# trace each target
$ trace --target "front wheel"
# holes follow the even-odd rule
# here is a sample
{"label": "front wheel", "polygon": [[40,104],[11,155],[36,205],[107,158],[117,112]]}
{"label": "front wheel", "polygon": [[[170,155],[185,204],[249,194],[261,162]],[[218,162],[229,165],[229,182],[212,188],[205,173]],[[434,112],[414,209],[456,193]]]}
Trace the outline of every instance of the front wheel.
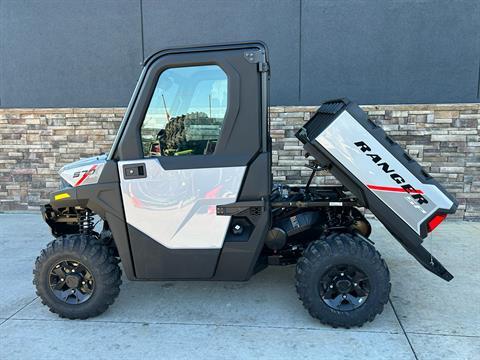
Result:
{"label": "front wheel", "polygon": [[43,304],[49,307],[50,311],[57,314],[61,317],[72,319],[84,319],[96,316],[102,313],[112,304],[119,293],[121,281],[121,272],[118,262],[106,245],[99,243],[97,237],[78,234],[72,234],[60,237],[49,243],[46,249],[42,250],[35,263],[33,284],[36,286],[37,294],[41,299]]}
{"label": "front wheel", "polygon": [[388,267],[373,246],[357,235],[348,233],[334,233],[311,243],[297,263],[296,272],[296,288],[299,296],[304,306],[314,318],[318,319],[323,323],[335,327],[344,327],[361,326],[366,322],[372,320],[383,311],[384,306],[388,301],[391,286]]}

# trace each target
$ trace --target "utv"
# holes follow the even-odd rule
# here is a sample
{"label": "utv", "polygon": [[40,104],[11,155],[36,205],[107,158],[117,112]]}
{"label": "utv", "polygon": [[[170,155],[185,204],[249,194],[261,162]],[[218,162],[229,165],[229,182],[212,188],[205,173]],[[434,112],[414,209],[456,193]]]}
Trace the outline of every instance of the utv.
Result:
{"label": "utv", "polygon": [[[159,52],[147,59],[110,152],[104,155],[79,161],[61,168],[60,173],[65,186],[52,194],[49,203],[42,207],[43,215],[55,238],[37,258],[34,271],[34,283],[42,302],[61,317],[83,319],[103,313],[119,294],[121,279],[120,261],[128,280],[216,280],[243,281],[270,265],[296,264],[296,289],[303,304],[312,316],[334,327],[360,326],[380,314],[388,300],[391,287],[388,268],[369,239],[371,226],[359,208],[369,209],[401,244],[429,271],[448,281],[454,278],[420,243],[446,216],[456,210],[457,202],[352,102],[342,99],[325,102],[296,135],[303,145],[312,175],[305,186],[273,185],[271,168],[272,144],[269,132],[268,94],[269,66],[266,46],[259,42],[171,49]],[[343,186],[310,186],[316,172],[327,168]]]}

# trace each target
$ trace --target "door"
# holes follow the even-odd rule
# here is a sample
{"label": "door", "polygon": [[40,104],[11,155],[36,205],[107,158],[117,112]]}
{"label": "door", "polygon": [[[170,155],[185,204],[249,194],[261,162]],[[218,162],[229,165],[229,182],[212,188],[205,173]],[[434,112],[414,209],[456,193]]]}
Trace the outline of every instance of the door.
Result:
{"label": "door", "polygon": [[[240,45],[186,49],[163,52],[151,58],[145,67],[144,74],[114,156],[117,160],[123,202],[136,277],[144,279],[206,279],[214,276],[226,240],[231,230],[231,216],[217,216],[216,206],[236,202],[247,192],[250,201],[268,196],[268,186],[261,186],[252,193],[251,185],[246,186],[245,181],[251,165],[268,154],[266,130],[265,101],[264,66],[266,62],[264,47],[258,44]],[[268,160],[261,171],[255,170],[255,177],[270,178],[270,161]]]}

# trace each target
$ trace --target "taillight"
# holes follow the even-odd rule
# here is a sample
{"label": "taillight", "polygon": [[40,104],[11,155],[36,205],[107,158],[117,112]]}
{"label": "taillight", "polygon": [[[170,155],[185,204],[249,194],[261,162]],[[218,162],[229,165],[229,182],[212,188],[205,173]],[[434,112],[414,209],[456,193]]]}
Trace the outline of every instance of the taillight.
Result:
{"label": "taillight", "polygon": [[428,232],[432,232],[446,217],[448,215],[444,214],[438,214],[440,215],[436,215],[428,222],[427,226]]}

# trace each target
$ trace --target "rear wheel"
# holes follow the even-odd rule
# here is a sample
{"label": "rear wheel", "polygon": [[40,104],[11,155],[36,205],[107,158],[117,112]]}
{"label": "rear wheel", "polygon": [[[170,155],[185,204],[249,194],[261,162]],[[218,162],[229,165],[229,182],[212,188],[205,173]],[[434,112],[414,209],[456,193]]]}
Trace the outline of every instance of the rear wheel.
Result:
{"label": "rear wheel", "polygon": [[99,243],[97,237],[77,234],[72,234],[60,237],[51,242],[41,253],[37,259],[35,265],[33,282],[41,299],[43,304],[48,306],[51,311],[62,317],[73,319],[84,319],[102,314],[119,294],[121,281],[121,271],[117,260],[107,246]]}
{"label": "rear wheel", "polygon": [[383,311],[384,306],[388,301],[391,285],[387,266],[373,246],[357,235],[348,233],[335,233],[311,243],[297,263],[296,274],[296,288],[303,305],[313,317],[319,319],[322,323],[336,327],[344,327],[361,326],[366,322],[372,320]]}

